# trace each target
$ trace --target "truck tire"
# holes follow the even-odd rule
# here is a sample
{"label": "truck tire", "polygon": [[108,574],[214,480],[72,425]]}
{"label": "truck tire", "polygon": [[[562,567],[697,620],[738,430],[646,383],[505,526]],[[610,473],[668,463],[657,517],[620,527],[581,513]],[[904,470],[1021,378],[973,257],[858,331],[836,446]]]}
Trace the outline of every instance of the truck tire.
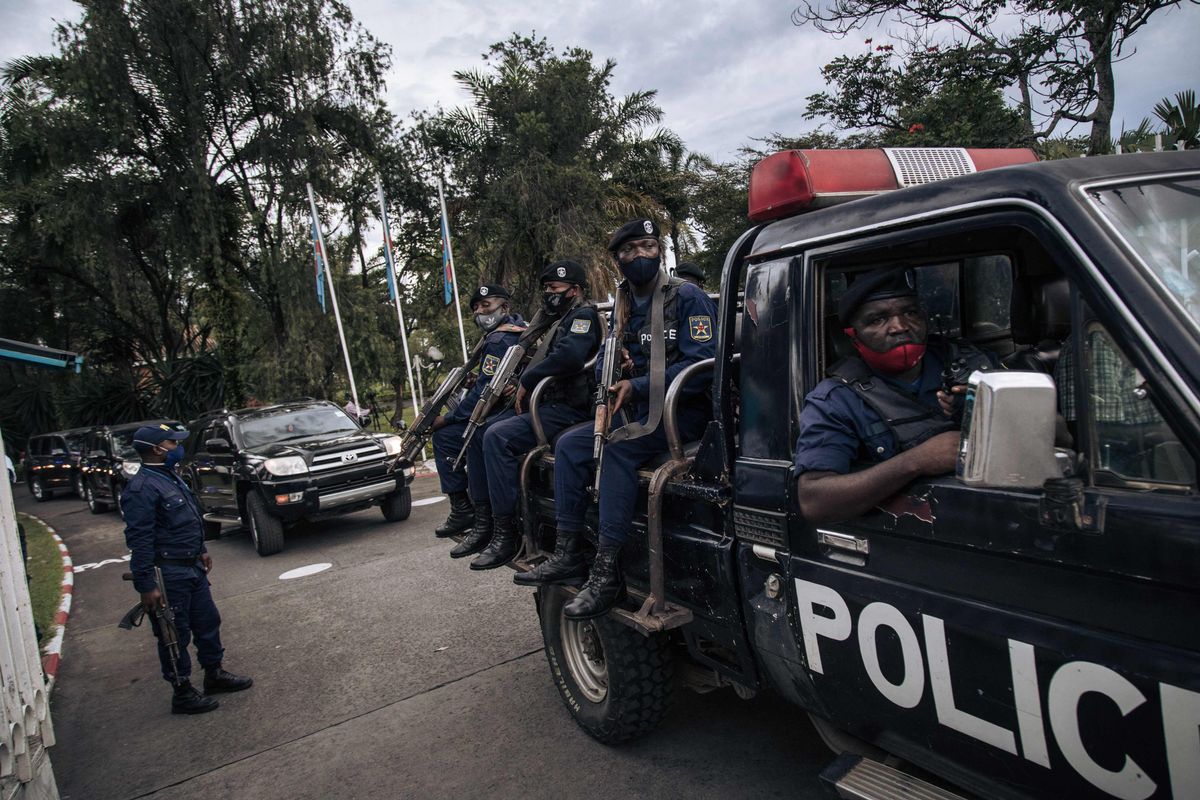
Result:
{"label": "truck tire", "polygon": [[95,497],[94,490],[89,482],[86,488],[86,497],[89,510],[92,514],[100,514],[108,511],[108,505]]}
{"label": "truck tire", "polygon": [[284,534],[282,521],[270,515],[266,510],[265,503],[256,492],[250,492],[246,498],[246,521],[249,527],[253,543],[258,554],[264,557],[280,552],[284,545]]}
{"label": "truck tire", "polygon": [[29,487],[30,491],[37,502],[44,502],[48,500],[52,497],[52,492],[46,489],[40,477],[34,477],[30,479]]}
{"label": "truck tire", "polygon": [[411,488],[406,486],[401,490],[382,499],[380,506],[383,515],[388,521],[397,522],[406,520],[411,515],[412,503]]}
{"label": "truck tire", "polygon": [[539,612],[545,650],[553,678],[565,705],[578,725],[592,737],[604,744],[618,744],[648,733],[658,726],[668,711],[674,692],[674,671],[669,640],[664,634],[646,637],[606,616],[584,621],[568,620],[561,613],[570,595],[560,587],[545,587],[538,591]]}

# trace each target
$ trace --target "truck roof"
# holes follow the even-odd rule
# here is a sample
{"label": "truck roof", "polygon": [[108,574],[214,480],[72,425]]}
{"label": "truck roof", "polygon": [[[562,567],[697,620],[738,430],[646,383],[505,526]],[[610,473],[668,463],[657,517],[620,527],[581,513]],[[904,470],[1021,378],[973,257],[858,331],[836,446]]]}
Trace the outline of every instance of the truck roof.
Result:
{"label": "truck roof", "polygon": [[919,216],[944,213],[948,208],[986,201],[1017,198],[1051,209],[1060,204],[1075,184],[1107,179],[1116,179],[1200,169],[1200,150],[1065,159],[998,168],[888,192],[801,214],[767,224],[758,234],[749,257],[754,258],[787,249],[791,245],[816,238],[833,238],[841,234]]}

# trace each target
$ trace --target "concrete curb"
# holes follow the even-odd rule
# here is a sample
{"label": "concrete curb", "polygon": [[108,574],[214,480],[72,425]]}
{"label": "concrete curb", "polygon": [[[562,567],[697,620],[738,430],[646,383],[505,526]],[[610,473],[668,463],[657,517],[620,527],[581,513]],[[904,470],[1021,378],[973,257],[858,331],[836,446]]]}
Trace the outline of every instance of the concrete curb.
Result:
{"label": "concrete curb", "polygon": [[54,528],[38,519],[47,528],[57,545],[62,559],[63,573],[60,604],[53,620],[54,633],[51,639],[43,649],[42,666],[47,679],[46,688],[47,698],[52,693],[61,659],[61,654],[66,624],[69,617],[73,594],[73,581],[74,567],[67,547]]}

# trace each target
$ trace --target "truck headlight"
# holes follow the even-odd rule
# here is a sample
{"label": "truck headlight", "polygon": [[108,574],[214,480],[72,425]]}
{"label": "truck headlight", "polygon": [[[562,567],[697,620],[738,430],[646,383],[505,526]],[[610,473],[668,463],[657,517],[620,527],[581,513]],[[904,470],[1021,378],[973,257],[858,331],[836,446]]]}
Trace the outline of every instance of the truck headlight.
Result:
{"label": "truck headlight", "polygon": [[271,458],[264,461],[262,466],[271,474],[277,476],[286,476],[304,474],[309,470],[302,456],[285,456],[283,457]]}
{"label": "truck headlight", "polygon": [[402,450],[402,438],[397,436],[388,435],[384,436],[379,439],[385,450],[388,456],[396,456],[400,454]]}
{"label": "truck headlight", "polygon": [[123,461],[121,464],[121,471],[126,477],[131,478],[139,472],[142,466],[141,462],[129,461]]}

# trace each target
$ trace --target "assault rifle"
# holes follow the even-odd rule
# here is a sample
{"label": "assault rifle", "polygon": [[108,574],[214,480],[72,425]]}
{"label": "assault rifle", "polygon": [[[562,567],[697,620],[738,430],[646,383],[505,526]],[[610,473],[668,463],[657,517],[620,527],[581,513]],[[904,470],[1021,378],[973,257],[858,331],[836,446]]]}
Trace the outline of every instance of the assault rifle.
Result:
{"label": "assault rifle", "polygon": [[457,470],[461,464],[475,434],[497,403],[503,399],[507,400],[515,389],[522,373],[535,351],[534,347],[518,343],[510,347],[501,360],[491,380],[484,389],[473,410],[463,434],[463,445],[452,467]]}
{"label": "assault rifle", "polygon": [[432,431],[432,424],[444,406],[464,385],[479,360],[487,336],[478,341],[464,364],[453,369],[421,408],[414,420],[402,436],[399,460],[413,462]]}
{"label": "assault rifle", "polygon": [[610,396],[613,387],[620,378],[620,366],[621,362],[620,347],[616,334],[617,325],[613,324],[610,328],[606,337],[604,348],[604,356],[595,395],[593,459],[595,463],[595,475],[592,493],[598,499],[604,449],[610,433],[612,414],[610,410]]}
{"label": "assault rifle", "polygon": [[[157,624],[159,638],[163,646],[167,649],[175,683],[177,687],[181,682],[178,665],[180,655],[178,633],[175,623],[174,613],[169,603],[161,570],[158,566],[154,567],[156,586],[160,595],[160,605],[154,609],[153,614]],[[141,625],[146,613],[143,603],[139,602],[124,615],[118,625],[120,629],[130,630]],[[123,579],[132,581],[133,577],[131,573],[123,573]]]}

